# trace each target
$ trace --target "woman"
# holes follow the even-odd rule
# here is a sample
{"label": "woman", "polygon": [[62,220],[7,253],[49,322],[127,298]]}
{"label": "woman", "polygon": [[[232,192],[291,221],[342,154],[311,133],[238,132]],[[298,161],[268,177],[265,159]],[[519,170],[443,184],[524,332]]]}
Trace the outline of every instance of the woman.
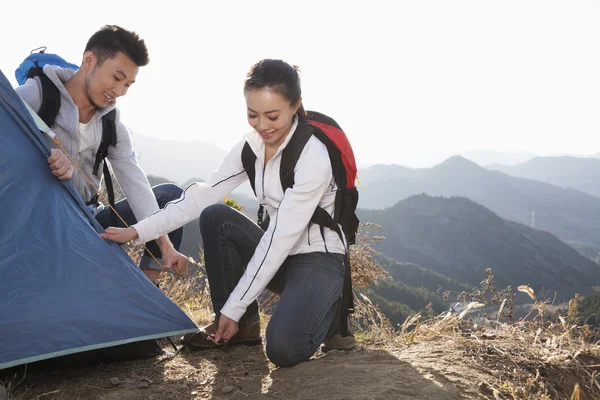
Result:
{"label": "woman", "polygon": [[[144,243],[182,226],[200,216],[200,227],[204,246],[205,262],[216,320],[200,332],[183,338],[190,348],[209,348],[222,341],[231,344],[261,344],[257,298],[265,288],[280,295],[280,299],[272,315],[266,331],[266,351],[270,361],[279,366],[291,366],[310,358],[327,338],[329,348],[354,348],[353,336],[341,337],[336,329],[339,325],[338,314],[344,276],[345,244],[335,231],[327,229],[322,234],[316,224],[309,224],[317,205],[332,215],[336,190],[326,146],[313,136],[307,141],[294,170],[294,186],[283,192],[280,177],[281,153],[299,126],[306,124],[298,71],[292,66],[280,60],[265,59],[254,65],[247,75],[244,88],[249,123],[253,130],[230,151],[220,166],[205,183],[192,183],[178,200],[171,202],[162,210],[129,228],[108,228],[103,238],[122,243],[131,240]],[[266,232],[241,213],[219,202],[230,192],[248,179],[242,160],[242,150],[247,142],[255,156],[255,189],[258,201],[269,214],[270,222]],[[169,267],[181,271],[187,267],[187,258],[181,254]]]}

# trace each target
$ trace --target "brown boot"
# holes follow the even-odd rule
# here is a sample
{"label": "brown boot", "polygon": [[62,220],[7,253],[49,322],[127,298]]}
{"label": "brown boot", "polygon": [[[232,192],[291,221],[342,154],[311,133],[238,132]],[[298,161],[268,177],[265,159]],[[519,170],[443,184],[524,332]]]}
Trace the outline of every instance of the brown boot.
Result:
{"label": "brown boot", "polygon": [[[201,328],[199,332],[185,334],[181,339],[181,344],[187,344],[188,347],[193,350],[207,350],[219,346],[207,338],[217,333],[218,329],[218,323],[216,321],[203,328]],[[227,345],[234,345],[241,344],[250,346],[262,344],[262,339],[260,335],[260,321],[256,321],[240,326],[237,334],[227,342]]]}
{"label": "brown boot", "polygon": [[326,338],[324,342],[323,341],[322,351],[325,352],[332,350],[350,350],[354,349],[356,345],[354,336],[352,335],[344,337],[339,333],[335,333]]}
{"label": "brown boot", "polygon": [[350,350],[354,349],[356,345],[354,336],[351,327],[349,320],[348,323],[348,336],[343,337],[340,331],[339,326],[339,322],[335,322],[338,326],[330,336],[326,338],[324,342],[323,341],[322,351],[325,352],[332,350]]}

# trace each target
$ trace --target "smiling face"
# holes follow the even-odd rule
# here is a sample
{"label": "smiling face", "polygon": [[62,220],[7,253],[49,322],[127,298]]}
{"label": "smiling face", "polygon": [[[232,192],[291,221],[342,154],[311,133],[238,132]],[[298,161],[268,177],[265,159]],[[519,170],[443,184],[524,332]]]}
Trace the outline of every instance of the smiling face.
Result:
{"label": "smiling face", "polygon": [[301,98],[294,105],[283,96],[277,92],[267,88],[264,89],[259,89],[247,90],[245,94],[248,116],[248,123],[260,136],[265,144],[270,147],[278,148],[283,142],[287,136],[291,128],[294,116],[301,102]]}
{"label": "smiling face", "polygon": [[99,63],[95,54],[91,51],[87,51],[84,55],[83,66],[86,70],[85,81],[85,92],[91,104],[98,108],[104,108],[115,102],[117,98],[126,94],[129,88],[135,81],[139,68],[131,59],[122,52],[118,52],[114,58],[109,58]]}

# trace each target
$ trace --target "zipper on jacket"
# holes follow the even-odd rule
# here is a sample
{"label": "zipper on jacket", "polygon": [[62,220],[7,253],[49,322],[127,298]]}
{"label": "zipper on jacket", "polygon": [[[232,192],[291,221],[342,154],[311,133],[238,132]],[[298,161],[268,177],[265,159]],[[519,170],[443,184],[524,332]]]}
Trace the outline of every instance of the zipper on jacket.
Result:
{"label": "zipper on jacket", "polygon": [[265,177],[268,166],[276,157],[279,153],[276,153],[266,164],[262,163],[261,164],[263,165],[262,174],[262,183],[261,181],[262,189],[262,198],[264,201],[266,197],[265,194]]}
{"label": "zipper on jacket", "polygon": [[264,202],[265,198],[265,188],[264,184],[265,176],[266,166],[264,166],[262,172],[262,199]]}

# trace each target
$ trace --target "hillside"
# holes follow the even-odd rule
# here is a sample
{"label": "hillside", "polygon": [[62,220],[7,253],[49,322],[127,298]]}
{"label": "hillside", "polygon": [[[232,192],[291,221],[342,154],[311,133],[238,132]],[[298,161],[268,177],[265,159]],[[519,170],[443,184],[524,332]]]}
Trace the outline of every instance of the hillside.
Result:
{"label": "hillside", "polygon": [[550,232],[592,259],[600,252],[600,198],[572,189],[563,188],[534,180],[513,177],[497,171],[490,171],[461,157],[454,157],[416,177],[397,177],[389,180],[382,184],[375,182],[361,185],[359,207],[369,209],[381,209],[392,206],[399,201],[413,195],[424,193],[434,196],[459,196],[468,198],[484,206],[503,218],[527,225],[534,224],[536,228]]}
{"label": "hillside", "polygon": [[422,267],[418,265],[406,262],[399,262],[380,253],[375,258],[388,272],[393,280],[415,287],[421,287],[433,292],[437,292],[439,288],[456,292],[467,291],[471,288],[471,286],[460,283],[432,270]]}
{"label": "hillside", "polygon": [[484,269],[490,267],[498,277],[498,286],[530,284],[538,290],[557,291],[560,298],[571,298],[575,293],[588,294],[593,292],[592,286],[600,284],[600,266],[584,257],[549,233],[533,229],[520,224],[504,220],[486,208],[468,199],[456,197],[452,198],[431,197],[426,195],[415,195],[385,210],[360,210],[359,218],[364,221],[374,222],[382,226],[385,239],[377,249],[387,256],[399,261],[417,264],[461,283],[476,286],[485,276]]}
{"label": "hillside", "polygon": [[510,152],[486,149],[473,149],[471,150],[464,151],[457,154],[474,162],[481,166],[493,164],[513,165],[524,162],[537,156],[536,153],[529,151],[516,151]]}
{"label": "hillside", "polygon": [[564,156],[560,157],[536,157],[526,162],[511,166],[502,165],[498,164],[489,166],[488,169],[500,171],[512,176],[536,180],[547,183],[566,188],[572,188],[595,196],[600,198],[600,181],[598,178],[600,175],[600,159],[593,157],[575,157]]}
{"label": "hillside", "polygon": [[277,368],[267,360],[263,346],[232,346],[200,352],[183,351],[174,357],[166,356],[155,359],[105,364],[68,370],[58,369],[41,371],[34,368],[17,370],[8,376],[0,374],[0,397],[4,387],[8,388],[11,400],[39,399],[68,400],[72,399],[111,400],[173,399],[182,400],[215,399],[396,399],[447,400],[492,398],[499,399],[577,399],[598,398],[600,391],[595,371],[600,362],[600,346],[585,342],[587,331],[579,326],[558,324],[552,327],[540,320],[510,324],[499,323],[492,329],[474,326],[451,312],[431,319],[414,319],[397,329],[391,329],[387,324],[371,325],[358,335],[359,346],[353,351],[324,353],[319,351],[308,361],[289,368]]}
{"label": "hillside", "polygon": [[375,285],[371,285],[368,289],[359,291],[364,294],[378,307],[394,326],[401,324],[410,316],[419,313],[427,314],[427,308],[430,307],[432,312],[436,314],[446,311],[449,307],[448,303],[444,300],[440,294],[423,287],[418,287],[410,286],[398,281],[388,280],[384,280]]}

